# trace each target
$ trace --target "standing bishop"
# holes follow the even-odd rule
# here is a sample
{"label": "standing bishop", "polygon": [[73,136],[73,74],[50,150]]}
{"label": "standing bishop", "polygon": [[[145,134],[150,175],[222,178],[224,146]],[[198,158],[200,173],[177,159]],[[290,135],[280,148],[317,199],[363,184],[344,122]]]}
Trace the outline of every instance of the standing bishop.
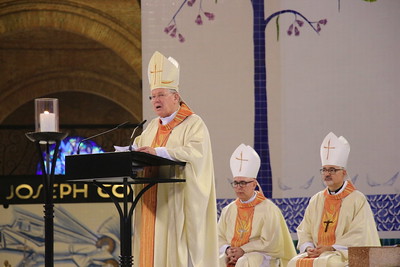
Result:
{"label": "standing bishop", "polygon": [[[136,150],[187,163],[184,168],[176,167],[175,171],[177,178],[186,178],[186,183],[160,183],[144,193],[135,210],[134,237],[134,261],[138,266],[147,267],[209,267],[214,266],[218,263],[217,242],[217,218],[214,173],[211,144],[208,130],[201,117],[194,113],[182,99],[179,93],[179,74],[180,70],[178,62],[172,58],[167,58],[159,52],[155,52],[150,60],[148,68],[148,75],[150,87],[150,102],[157,117],[152,120],[142,134],[135,139],[135,145],[139,148]],[[158,170],[148,169],[146,173],[149,177],[154,176],[163,177],[162,168]]]}

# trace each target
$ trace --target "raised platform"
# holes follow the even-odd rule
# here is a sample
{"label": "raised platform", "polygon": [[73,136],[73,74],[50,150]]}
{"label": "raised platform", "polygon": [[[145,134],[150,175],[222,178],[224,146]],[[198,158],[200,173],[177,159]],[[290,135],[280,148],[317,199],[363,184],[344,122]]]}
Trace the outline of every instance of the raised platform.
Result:
{"label": "raised platform", "polygon": [[385,246],[381,247],[349,247],[348,253],[349,257],[349,267],[391,267],[400,266],[400,246]]}

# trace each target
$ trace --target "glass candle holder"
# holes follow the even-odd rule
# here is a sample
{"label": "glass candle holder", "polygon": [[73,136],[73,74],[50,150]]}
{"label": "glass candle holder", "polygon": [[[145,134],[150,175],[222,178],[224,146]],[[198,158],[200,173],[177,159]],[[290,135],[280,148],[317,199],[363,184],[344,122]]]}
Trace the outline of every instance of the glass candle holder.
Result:
{"label": "glass candle holder", "polygon": [[59,132],[59,118],[58,99],[54,98],[40,98],[35,100],[35,132]]}

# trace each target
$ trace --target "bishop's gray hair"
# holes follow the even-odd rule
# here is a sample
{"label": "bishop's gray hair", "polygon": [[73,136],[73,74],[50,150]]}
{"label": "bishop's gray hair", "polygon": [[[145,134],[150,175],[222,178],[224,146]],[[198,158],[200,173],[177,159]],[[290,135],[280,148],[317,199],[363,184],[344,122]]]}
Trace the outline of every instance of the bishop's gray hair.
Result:
{"label": "bishop's gray hair", "polygon": [[179,98],[179,103],[182,103],[183,101],[178,91],[174,89],[168,89],[170,93],[174,93],[178,94]]}

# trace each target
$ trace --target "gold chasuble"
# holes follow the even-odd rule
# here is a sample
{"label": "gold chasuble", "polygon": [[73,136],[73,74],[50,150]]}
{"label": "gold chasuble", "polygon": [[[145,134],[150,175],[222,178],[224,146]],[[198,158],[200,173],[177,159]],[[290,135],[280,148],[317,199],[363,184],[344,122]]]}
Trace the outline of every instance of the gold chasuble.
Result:
{"label": "gold chasuble", "polygon": [[[349,180],[345,188],[341,193],[334,195],[330,195],[327,188],[325,189],[324,194],[325,197],[324,208],[319,228],[318,235],[318,246],[330,246],[334,245],[336,241],[336,237],[335,233],[336,229],[342,202],[342,200],[355,190],[354,186]],[[308,257],[299,259],[296,263],[296,267],[312,267],[315,258],[306,258]]]}
{"label": "gold chasuble", "polygon": [[[141,223],[142,227],[140,235],[140,262],[139,266],[148,267],[154,266],[154,246],[155,224],[155,220],[157,205],[157,185],[155,185],[142,195],[142,210]],[[166,144],[173,128],[177,126],[193,113],[187,105],[182,101],[181,107],[172,121],[165,125],[162,125],[160,120],[157,133],[152,143],[151,147],[155,148],[158,147],[164,147]],[[157,173],[157,167],[150,167],[145,169],[145,177],[154,177]]]}
{"label": "gold chasuble", "polygon": [[[235,203],[237,207],[237,215],[235,224],[235,228],[234,235],[231,241],[231,246],[236,247],[240,247],[245,244],[249,242],[250,237],[252,230],[252,225],[255,207],[257,205],[264,201],[266,197],[262,195],[264,194],[258,193],[253,201],[249,203],[243,203],[238,199],[236,199]],[[227,264],[228,267],[234,266],[236,265],[231,264]]]}

